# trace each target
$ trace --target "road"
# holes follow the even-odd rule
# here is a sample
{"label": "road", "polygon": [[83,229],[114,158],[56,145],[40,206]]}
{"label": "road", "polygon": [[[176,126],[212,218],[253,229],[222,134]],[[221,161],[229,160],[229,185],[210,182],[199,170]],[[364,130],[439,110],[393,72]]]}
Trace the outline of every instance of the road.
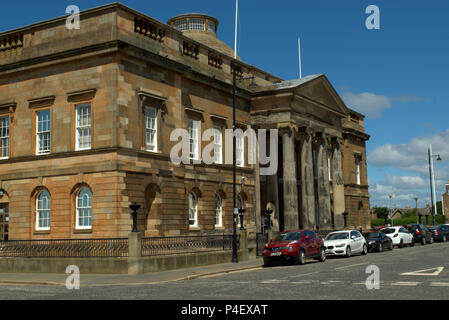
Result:
{"label": "road", "polygon": [[[304,265],[288,265],[263,268],[184,281],[146,285],[83,286],[78,290],[68,290],[62,286],[24,285],[0,285],[0,299],[138,299],[211,300],[218,299],[261,300],[348,299],[449,299],[449,243],[437,243],[424,246],[417,245],[413,248],[396,249],[379,253],[371,253],[366,256],[354,256],[350,258],[331,258],[323,263],[311,261]],[[380,273],[380,288],[368,290],[365,283],[369,275],[365,269],[371,265],[378,266]],[[427,275],[414,272],[426,270]],[[413,272],[408,275],[402,274]]]}

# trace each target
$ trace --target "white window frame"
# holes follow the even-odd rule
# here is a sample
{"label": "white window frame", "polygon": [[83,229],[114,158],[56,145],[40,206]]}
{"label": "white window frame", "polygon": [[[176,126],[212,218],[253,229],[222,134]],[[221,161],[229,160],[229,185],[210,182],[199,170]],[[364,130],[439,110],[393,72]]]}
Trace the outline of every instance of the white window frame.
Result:
{"label": "white window frame", "polygon": [[215,227],[222,227],[223,223],[223,202],[221,197],[219,196],[221,195],[216,194],[215,197],[214,206],[215,204]]}
{"label": "white window frame", "polygon": [[239,167],[244,167],[245,164],[244,159],[245,154],[244,143],[244,137],[242,134],[241,136],[237,135],[236,138],[236,165]]}
{"label": "white window frame", "polygon": [[[37,195],[36,200],[36,230],[39,231],[45,231],[50,230],[51,214],[51,197],[48,191],[47,190],[43,190]],[[43,207],[44,201],[44,197],[48,197],[48,207]],[[41,226],[41,221],[48,221],[48,226]],[[42,218],[42,214],[46,214],[44,213],[48,212],[48,216],[44,218]]]}
{"label": "white window frame", "polygon": [[[198,227],[198,199],[197,195],[193,192],[192,192],[189,194],[189,227]],[[190,220],[193,220],[194,222],[192,225],[190,222]]]}
{"label": "white window frame", "polygon": [[189,24],[189,30],[201,31],[205,31],[205,20],[200,18],[192,18],[194,19],[190,19]]}
{"label": "white window frame", "polygon": [[10,132],[10,117],[8,116],[4,116],[0,117],[0,160],[7,159],[9,158]]}
{"label": "white window frame", "polygon": [[[78,192],[76,198],[76,230],[87,230],[92,229],[92,194],[89,188],[83,186]],[[80,225],[80,218],[85,219],[91,223],[86,225]],[[87,197],[87,203],[88,204],[84,203],[86,195]],[[80,200],[82,200],[81,206],[80,204]]]}
{"label": "white window frame", "polygon": [[216,33],[216,24],[212,21],[208,21],[208,27],[207,31],[212,33]]}
{"label": "white window frame", "polygon": [[[90,150],[92,145],[92,128],[91,130],[92,122],[92,114],[91,103],[82,103],[84,104],[79,104],[75,106],[76,118],[76,122],[75,145],[75,150],[77,151],[86,150]],[[88,140],[88,146],[81,146],[80,142],[83,137],[85,139],[86,136]],[[88,109],[87,116],[83,113],[83,117],[81,119],[81,112]]]}
{"label": "white window frame", "polygon": [[186,31],[188,30],[188,26],[187,21],[186,19],[181,19],[183,20],[179,20],[175,21],[175,27],[177,30],[183,32],[181,31]]}
{"label": "white window frame", "polygon": [[214,126],[214,163],[217,164],[223,164],[223,158],[222,154],[223,144],[222,131],[222,127],[220,126]]}
{"label": "white window frame", "polygon": [[199,158],[199,144],[200,120],[189,119],[189,127],[188,125],[189,131],[189,159],[194,160],[198,160]]}
{"label": "white window frame", "polygon": [[[158,109],[153,107],[147,106],[145,108],[145,147],[146,151],[153,152],[157,152],[158,150],[158,135],[157,126],[158,124],[157,119]],[[153,135],[153,144],[151,144],[150,139],[150,135]]]}
{"label": "white window frame", "polygon": [[[36,155],[41,155],[50,154],[51,150],[51,110],[49,109],[44,109],[46,110],[37,111],[36,114]],[[40,123],[45,123],[43,122],[48,122],[48,130],[44,130],[40,131]],[[44,140],[47,134],[48,136],[48,149],[44,149],[43,146],[43,138]],[[39,118],[43,113],[47,113],[47,111],[49,116],[48,120],[41,120],[40,122]]]}

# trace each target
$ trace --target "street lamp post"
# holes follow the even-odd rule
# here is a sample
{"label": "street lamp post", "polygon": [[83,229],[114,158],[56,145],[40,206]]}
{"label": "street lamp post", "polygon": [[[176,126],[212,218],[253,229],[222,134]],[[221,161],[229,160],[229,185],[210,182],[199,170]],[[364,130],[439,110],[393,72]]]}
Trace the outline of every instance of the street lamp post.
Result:
{"label": "street lamp post", "polygon": [[439,154],[437,155],[433,155],[432,152],[432,145],[430,145],[428,151],[429,170],[430,186],[431,195],[432,209],[433,207],[432,214],[432,224],[435,225],[435,217],[437,213],[436,210],[436,204],[435,185],[434,169],[433,158],[436,157],[438,162],[442,160]]}
{"label": "street lamp post", "polygon": [[391,200],[393,196],[391,195],[389,195],[389,200],[390,198],[389,205],[389,209],[391,222],[391,226],[393,226],[393,214],[391,204]]}
{"label": "street lamp post", "polygon": [[348,227],[347,226],[347,220],[348,212],[344,212],[342,213],[344,220],[344,228]]}
{"label": "street lamp post", "polygon": [[243,208],[239,208],[240,222],[240,230],[245,230],[244,225],[244,215],[246,211],[247,210]]}

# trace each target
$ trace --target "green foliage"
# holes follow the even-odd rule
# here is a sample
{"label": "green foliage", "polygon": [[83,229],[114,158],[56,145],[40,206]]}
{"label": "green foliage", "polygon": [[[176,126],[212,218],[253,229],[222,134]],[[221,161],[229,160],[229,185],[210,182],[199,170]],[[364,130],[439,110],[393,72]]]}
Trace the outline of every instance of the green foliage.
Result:
{"label": "green foliage", "polygon": [[[419,221],[417,216],[410,216],[406,217],[402,217],[397,219],[394,219],[393,222],[394,226],[400,226],[410,224],[415,224]],[[371,227],[373,228],[377,226],[385,226],[385,220],[383,219],[375,219],[371,220]],[[435,215],[435,223],[436,225],[443,224],[443,218],[441,215],[437,215],[436,217]],[[430,226],[432,223],[432,215],[431,217],[430,215],[428,221]],[[426,224],[426,221],[424,216],[423,215],[421,223]],[[387,219],[387,224],[391,224],[391,219]],[[447,218],[445,222],[445,223],[449,223],[449,219]]]}
{"label": "green foliage", "polygon": [[389,214],[389,209],[386,207],[374,207],[373,206],[372,211],[377,215],[378,219],[382,219],[387,216],[388,218]]}

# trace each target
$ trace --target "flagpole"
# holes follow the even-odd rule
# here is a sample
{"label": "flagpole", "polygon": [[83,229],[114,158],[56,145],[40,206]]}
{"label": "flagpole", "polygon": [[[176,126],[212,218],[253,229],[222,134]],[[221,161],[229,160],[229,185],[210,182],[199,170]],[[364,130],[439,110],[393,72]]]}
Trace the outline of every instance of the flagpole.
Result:
{"label": "flagpole", "polygon": [[298,37],[298,43],[299,59],[299,79],[303,78],[302,77],[302,70],[301,53],[301,48],[300,37]]}

